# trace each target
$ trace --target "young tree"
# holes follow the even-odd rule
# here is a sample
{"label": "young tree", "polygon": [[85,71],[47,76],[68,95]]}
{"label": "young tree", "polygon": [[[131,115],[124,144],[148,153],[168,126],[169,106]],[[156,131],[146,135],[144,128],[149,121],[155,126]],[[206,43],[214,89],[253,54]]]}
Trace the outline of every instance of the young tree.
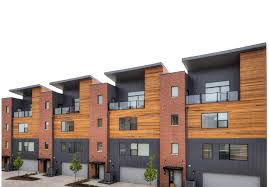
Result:
{"label": "young tree", "polygon": [[75,182],[76,182],[76,178],[77,174],[82,168],[81,162],[75,157],[74,157],[72,161],[70,167],[70,171],[71,169],[74,173],[75,178]]}
{"label": "young tree", "polygon": [[20,155],[19,154],[15,160],[14,160],[13,164],[15,168],[18,172],[18,177],[19,175],[19,171],[23,164],[23,161]]}
{"label": "young tree", "polygon": [[149,182],[150,184],[151,187],[151,183],[157,178],[157,171],[153,166],[153,161],[155,158],[154,154],[153,156],[152,154],[149,158],[147,165],[146,170],[144,174],[144,177],[145,181]]}

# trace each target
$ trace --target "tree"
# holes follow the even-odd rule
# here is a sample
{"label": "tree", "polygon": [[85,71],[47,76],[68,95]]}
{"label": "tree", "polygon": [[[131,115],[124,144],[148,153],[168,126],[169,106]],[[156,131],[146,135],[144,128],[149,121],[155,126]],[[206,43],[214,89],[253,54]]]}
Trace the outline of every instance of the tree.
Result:
{"label": "tree", "polygon": [[77,174],[82,168],[81,162],[75,157],[74,157],[72,161],[70,167],[70,171],[71,169],[74,173],[75,178],[75,182],[76,182],[76,178]]}
{"label": "tree", "polygon": [[19,175],[19,171],[23,164],[23,161],[20,155],[18,156],[17,157],[14,161],[13,164],[16,170],[18,170],[18,177]]}
{"label": "tree", "polygon": [[148,161],[145,173],[144,172],[144,177],[145,181],[149,182],[150,184],[151,187],[151,183],[157,178],[157,171],[153,166],[153,161],[155,158],[155,156],[153,155],[151,156],[150,156]]}

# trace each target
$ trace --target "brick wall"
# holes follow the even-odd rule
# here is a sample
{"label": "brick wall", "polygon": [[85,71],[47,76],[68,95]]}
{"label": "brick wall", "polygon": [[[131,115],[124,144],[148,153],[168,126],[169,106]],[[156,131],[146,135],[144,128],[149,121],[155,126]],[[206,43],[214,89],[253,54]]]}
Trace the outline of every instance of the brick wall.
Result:
{"label": "brick wall", "polygon": [[[11,146],[12,132],[12,98],[3,98],[2,101],[2,156],[11,156],[12,152]],[[9,108],[9,113],[6,113],[6,109],[7,105]],[[8,147],[6,150],[5,146],[5,142],[8,142]],[[7,132],[5,128],[6,124],[8,124],[8,130]]]}
{"label": "brick wall", "polygon": [[[108,106],[107,102],[108,94],[108,85],[106,84],[92,84],[94,85],[90,85],[90,109],[89,136],[89,161],[92,162],[103,162],[107,163],[108,137],[108,117],[107,119],[108,113]],[[89,170],[89,176],[91,177],[95,175],[95,170],[94,165],[90,165]],[[101,152],[97,152],[97,142],[102,142],[103,146],[103,151]],[[103,104],[99,105],[98,103],[97,105],[97,99],[98,95],[102,95],[103,97]],[[97,124],[98,118],[102,118],[102,127],[98,127]],[[107,168],[107,164],[105,164],[105,168]]]}
{"label": "brick wall", "polygon": [[[186,141],[185,136],[186,131],[185,118],[185,72],[174,72],[176,73],[161,74],[161,83],[160,100],[161,104],[160,119],[160,172],[160,186],[165,187],[169,186],[169,172],[164,173],[163,166],[174,166],[183,168],[182,172],[183,186],[185,185],[186,177],[186,160],[185,145]],[[178,114],[179,121],[178,126],[171,126],[171,114]],[[178,155],[171,155],[171,143],[177,143],[179,151],[178,150]],[[171,97],[171,86],[178,86],[178,97]]]}

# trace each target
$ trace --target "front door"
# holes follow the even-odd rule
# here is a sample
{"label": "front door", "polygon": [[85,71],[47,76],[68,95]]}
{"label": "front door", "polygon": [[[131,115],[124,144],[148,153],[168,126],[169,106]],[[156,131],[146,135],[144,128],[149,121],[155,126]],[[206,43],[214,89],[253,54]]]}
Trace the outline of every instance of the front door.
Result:
{"label": "front door", "polygon": [[98,169],[99,176],[98,176],[100,180],[104,180],[104,165],[99,165],[99,171]]}
{"label": "front door", "polygon": [[182,178],[181,171],[179,170],[171,170],[169,173],[169,187],[182,187]]}

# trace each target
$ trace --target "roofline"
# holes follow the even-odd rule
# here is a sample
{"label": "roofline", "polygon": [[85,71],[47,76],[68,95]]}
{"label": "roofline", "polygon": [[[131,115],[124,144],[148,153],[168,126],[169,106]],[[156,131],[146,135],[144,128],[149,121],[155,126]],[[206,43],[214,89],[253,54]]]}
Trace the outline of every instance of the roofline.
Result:
{"label": "roofline", "polygon": [[226,54],[240,52],[240,53],[242,52],[246,52],[256,50],[262,49],[266,48],[266,42],[262,43],[261,43],[253,45],[237,48],[229,50],[222,51],[218,52],[210,53],[207,54],[194,56],[190,57],[182,58],[182,61],[184,65],[189,61],[196,60],[204,58],[216,56],[220,55],[224,55]]}
{"label": "roofline", "polygon": [[114,74],[127,72],[129,71],[133,71],[143,69],[149,68],[153,67],[162,66],[167,69],[162,62],[157,62],[159,63],[155,63],[146,65],[140,66],[129,68],[118,70],[117,70],[106,72],[104,74],[111,79],[109,76]]}
{"label": "roofline", "polygon": [[[41,87],[47,88],[46,87],[40,84],[35,84],[37,85],[33,85],[17,88],[8,90],[10,91],[8,92],[11,92],[15,94],[17,94],[23,96],[23,94],[19,93],[22,91],[27,89],[31,89]],[[48,87],[47,89],[49,89]]]}

